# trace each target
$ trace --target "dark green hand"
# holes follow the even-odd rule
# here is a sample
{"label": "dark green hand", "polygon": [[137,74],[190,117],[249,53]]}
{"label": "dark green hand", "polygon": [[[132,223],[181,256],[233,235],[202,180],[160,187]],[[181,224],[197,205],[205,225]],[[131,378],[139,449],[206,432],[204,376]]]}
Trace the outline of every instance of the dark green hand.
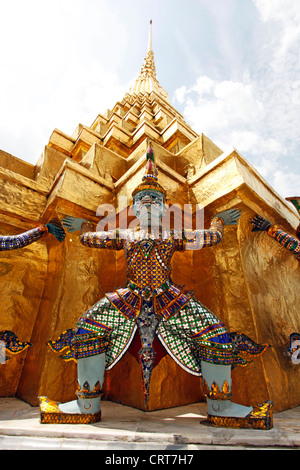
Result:
{"label": "dark green hand", "polygon": [[64,240],[65,236],[65,232],[60,222],[59,222],[55,220],[49,220],[51,221],[47,224],[46,225],[48,229],[49,232],[56,237],[59,242],[61,242]]}
{"label": "dark green hand", "polygon": [[271,226],[272,225],[269,221],[258,215],[256,215],[251,221],[252,226],[253,226],[252,230],[253,232],[258,231],[264,231],[268,230]]}

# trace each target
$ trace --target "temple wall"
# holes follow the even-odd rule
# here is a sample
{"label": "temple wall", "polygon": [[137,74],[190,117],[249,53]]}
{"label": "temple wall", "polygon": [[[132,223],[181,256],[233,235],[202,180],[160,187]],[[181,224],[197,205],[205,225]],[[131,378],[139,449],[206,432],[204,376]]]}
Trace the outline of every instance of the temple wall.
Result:
{"label": "temple wall", "polygon": [[[232,226],[226,226],[224,232],[224,237],[221,243],[214,247],[207,247],[192,252],[193,264],[187,287],[193,289],[196,298],[218,317],[223,321],[229,332],[237,331],[246,334],[256,341],[258,340],[255,322],[252,314],[251,305],[247,293],[247,281],[243,271],[239,246],[237,228]],[[268,395],[265,383],[264,371],[260,359],[256,359],[249,367],[238,367],[233,370],[233,399],[243,404],[247,405],[264,401]]]}
{"label": "temple wall", "polygon": [[103,297],[105,293],[117,287],[115,276],[115,253],[109,250],[90,249],[80,244],[77,232],[72,235],[68,234],[64,243],[60,244],[53,239],[49,239],[47,243],[49,256],[48,271],[44,293],[37,316],[32,335],[32,341],[34,345],[28,352],[18,390],[18,396],[33,405],[37,405],[37,396],[46,394],[60,401],[74,399],[77,385],[76,365],[74,361],[66,362],[62,360],[46,346],[47,341],[57,339],[66,329],[74,328],[80,315],[98,300]]}
{"label": "temple wall", "polygon": [[300,274],[299,263],[293,255],[265,233],[253,233],[246,225],[246,215],[240,226],[240,243],[243,267],[247,284],[247,294],[249,298],[258,338],[260,342],[270,344],[270,349],[260,358],[264,372],[266,386],[270,398],[274,403],[274,410],[280,410],[300,405],[300,367],[292,363],[291,359],[287,354],[290,340],[289,339],[291,333],[300,331],[300,317],[299,313],[300,295],[298,287],[300,282]]}
{"label": "temple wall", "polygon": [[[20,250],[13,250],[0,253],[0,330],[9,330],[14,332],[22,342],[30,342],[34,328],[37,315],[43,294],[47,273],[47,249],[44,241],[40,241]],[[5,364],[0,364],[0,396],[15,396],[18,387],[24,364],[29,350],[27,349],[17,355],[13,355]],[[3,235],[20,233],[20,228],[2,222],[0,225],[0,234]]]}
{"label": "temple wall", "polygon": [[2,167],[10,170],[16,173],[24,176],[31,179],[34,179],[34,176],[35,166],[16,157],[2,150],[0,150],[0,167]]}

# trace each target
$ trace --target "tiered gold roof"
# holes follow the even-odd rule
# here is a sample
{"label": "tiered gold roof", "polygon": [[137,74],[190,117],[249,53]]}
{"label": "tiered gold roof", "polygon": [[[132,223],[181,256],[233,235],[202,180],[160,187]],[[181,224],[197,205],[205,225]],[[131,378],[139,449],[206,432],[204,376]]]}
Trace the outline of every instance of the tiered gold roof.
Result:
{"label": "tiered gold roof", "polygon": [[80,124],[71,137],[55,129],[50,138],[49,145],[75,160],[80,161],[94,143],[100,144],[116,152],[126,158],[134,151],[141,142],[147,138],[175,154],[198,137],[198,136],[184,120],[181,114],[172,106],[167,93],[156,78],[156,71],[152,46],[152,24],[150,24],[148,47],[141,70],[132,86],[119,103],[118,101],[111,110],[107,110],[103,115],[99,114],[90,127]]}

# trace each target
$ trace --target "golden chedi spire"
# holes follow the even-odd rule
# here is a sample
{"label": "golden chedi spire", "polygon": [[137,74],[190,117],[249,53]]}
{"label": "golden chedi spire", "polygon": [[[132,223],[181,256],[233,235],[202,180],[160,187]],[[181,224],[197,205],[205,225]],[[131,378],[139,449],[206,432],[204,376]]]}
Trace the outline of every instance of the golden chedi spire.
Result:
{"label": "golden chedi spire", "polygon": [[150,20],[149,34],[148,41],[148,48],[140,73],[136,79],[128,94],[132,96],[142,94],[154,92],[154,93],[167,102],[170,103],[170,101],[167,93],[160,85],[156,77],[156,72],[154,58],[154,54],[152,48],[152,20]]}

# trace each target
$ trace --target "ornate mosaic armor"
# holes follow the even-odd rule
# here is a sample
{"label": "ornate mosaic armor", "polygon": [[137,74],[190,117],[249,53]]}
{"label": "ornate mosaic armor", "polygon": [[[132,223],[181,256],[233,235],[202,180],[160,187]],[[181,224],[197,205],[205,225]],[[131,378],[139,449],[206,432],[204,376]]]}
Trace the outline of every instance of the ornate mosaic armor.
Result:
{"label": "ornate mosaic armor", "polygon": [[[11,356],[16,355],[22,352],[33,345],[31,344],[33,343],[20,341],[16,334],[9,330],[0,331],[0,360],[5,353],[4,361],[10,360]],[[1,345],[4,345],[4,350],[2,351]]]}
{"label": "ornate mosaic armor", "polygon": [[28,246],[30,244],[48,235],[49,231],[46,225],[42,225],[38,227],[25,232],[21,234],[10,236],[0,236],[0,251],[3,251],[17,249]]}
{"label": "ornate mosaic armor", "polygon": [[[109,238],[107,232],[94,232],[86,231],[89,227],[85,223],[80,240],[85,246],[103,248],[118,249],[124,249],[127,268],[127,283],[125,287],[106,295],[112,305],[118,309],[127,319],[137,317],[141,309],[142,302],[151,300],[155,314],[162,318],[168,319],[172,316],[190,300],[192,293],[184,292],[182,287],[175,285],[171,279],[171,260],[174,252],[184,250],[186,243],[199,242],[194,237],[189,239],[187,235],[162,230],[159,237],[144,230],[138,231],[131,230],[120,232],[111,233]],[[203,246],[211,246],[221,241],[223,234],[223,223],[221,219],[215,218],[212,223],[210,229],[201,231],[202,242]]]}
{"label": "ornate mosaic armor", "polygon": [[[249,355],[256,356],[262,354],[268,346],[256,344],[244,334],[228,333],[223,323],[188,291],[172,281],[171,263],[173,254],[177,251],[182,251],[191,243],[195,249],[215,245],[223,239],[223,225],[236,225],[240,210],[232,209],[219,213],[214,217],[209,230],[183,231],[167,231],[161,226],[166,192],[157,181],[157,172],[151,147],[148,147],[146,172],[141,183],[133,192],[134,212],[140,223],[140,230],[119,230],[104,232],[94,232],[90,223],[82,223],[82,219],[67,218],[64,224],[74,231],[81,227],[80,242],[87,247],[118,250],[124,250],[127,269],[127,281],[125,286],[107,294],[80,317],[74,330],[67,330],[57,340],[47,343],[56,352],[63,352],[62,358],[68,360],[77,359],[78,379],[81,388],[80,399],[59,406],[60,413],[58,419],[62,422],[70,422],[69,413],[90,413],[90,419],[99,419],[100,397],[91,399],[87,393],[95,383],[103,383],[104,369],[109,370],[117,363],[128,349],[136,333],[140,335],[141,347],[138,353],[143,378],[145,406],[147,402],[155,355],[154,341],[156,337],[168,353],[185,371],[198,376],[202,373],[204,381],[209,388],[209,406],[213,411],[214,426],[228,416],[238,419],[250,415],[252,408],[230,402],[230,367],[237,364],[247,365]],[[41,397],[41,418],[53,420],[53,410],[48,410],[48,397]],[[250,427],[257,418],[257,413],[241,424]],[[215,417],[215,409],[219,410]]]}
{"label": "ornate mosaic armor", "polygon": [[[171,260],[175,251],[182,251],[187,243],[201,243],[205,248],[214,245],[221,241],[223,236],[223,219],[214,218],[209,230],[203,230],[197,234],[197,239],[188,235],[178,238],[174,232],[162,232],[160,237],[151,238],[151,234],[141,231],[133,231],[125,233],[115,232],[92,232],[90,224],[84,224],[80,238],[81,242],[88,247],[119,250],[124,249],[127,266],[127,286],[108,293],[80,317],[74,331],[69,330],[62,335],[57,342],[49,342],[50,347],[55,351],[62,350],[68,343],[69,349],[64,351],[64,359],[78,359],[95,355],[105,352],[106,370],[110,369],[118,362],[128,349],[137,330],[141,336],[142,348],[149,348],[141,352],[141,366],[146,356],[155,354],[151,348],[155,335],[169,354],[180,366],[193,375],[201,375],[201,361],[230,365],[240,364],[245,365],[248,361],[243,353],[247,354],[260,355],[266,348],[255,343],[245,336],[239,336],[239,341],[228,333],[223,323],[193,296],[193,292],[186,291],[171,280]],[[142,370],[147,394],[149,386],[151,373],[142,366]]]}
{"label": "ornate mosaic armor", "polygon": [[276,225],[272,225],[267,231],[267,233],[270,237],[274,238],[277,242],[290,251],[294,254],[299,261],[300,261],[300,241],[291,235],[287,233],[281,229]]}
{"label": "ornate mosaic armor", "polygon": [[[300,240],[299,242],[300,234],[300,223],[296,230],[296,236],[299,238],[296,238],[283,230],[278,226],[273,224],[269,221],[257,214],[251,221],[252,227],[252,232],[261,231],[265,231],[270,237],[274,239],[281,245],[295,255],[300,262]],[[285,198],[289,200],[294,203],[296,208],[300,212],[299,196],[295,198]]]}

